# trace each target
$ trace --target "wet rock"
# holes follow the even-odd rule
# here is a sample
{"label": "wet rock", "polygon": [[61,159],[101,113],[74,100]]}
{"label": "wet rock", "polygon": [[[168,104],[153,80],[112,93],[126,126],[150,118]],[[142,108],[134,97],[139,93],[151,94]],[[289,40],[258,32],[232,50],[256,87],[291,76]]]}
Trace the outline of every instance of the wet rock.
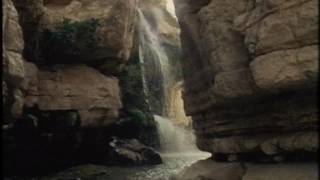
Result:
{"label": "wet rock", "polygon": [[245,163],[218,163],[208,159],[199,161],[189,167],[186,168],[179,173],[171,177],[171,180],[211,180],[215,179],[228,180],[252,180],[258,179],[265,180],[269,179],[282,180],[288,179],[299,180],[314,180],[318,179],[317,167],[317,163],[292,163],[288,164],[283,163],[273,164],[263,164],[255,163],[257,164]]}
{"label": "wet rock", "polygon": [[153,148],[145,146],[135,139],[125,139],[121,140],[121,139],[114,138],[109,144],[112,149],[109,155],[113,162],[117,164],[130,165],[137,165],[154,164],[158,164],[162,163],[161,157],[160,156]]}
{"label": "wet rock", "polygon": [[245,168],[239,163],[218,163],[213,161],[209,159],[205,160],[202,160],[197,162],[189,167],[186,168],[176,175],[173,175],[170,180],[215,180],[213,179],[222,180],[240,180],[243,175],[245,172]]}

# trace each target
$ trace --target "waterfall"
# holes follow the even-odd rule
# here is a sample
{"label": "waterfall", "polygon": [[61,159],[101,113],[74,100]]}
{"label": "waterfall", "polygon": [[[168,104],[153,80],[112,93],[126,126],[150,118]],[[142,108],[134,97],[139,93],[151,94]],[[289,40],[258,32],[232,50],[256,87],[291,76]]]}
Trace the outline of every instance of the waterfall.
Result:
{"label": "waterfall", "polygon": [[[181,98],[182,86],[182,82],[175,82],[174,74],[171,74],[169,65],[170,63],[164,47],[162,45],[157,30],[158,29],[151,25],[149,17],[147,18],[140,9],[138,9],[139,19],[139,48],[140,62],[142,65],[142,69],[144,85],[144,90],[151,108],[152,112],[159,115],[153,115],[157,124],[158,133],[160,137],[161,153],[180,153],[199,152],[195,144],[195,137],[191,128],[186,126],[190,124],[190,118],[186,117],[184,113],[182,97]],[[159,90],[156,99],[150,95],[152,92],[157,91],[157,87]],[[161,106],[161,112],[157,111],[157,107],[153,107],[157,104]],[[154,10],[152,16],[160,15],[157,10]],[[156,19],[163,21],[162,17]],[[152,101],[157,101],[156,103]]]}
{"label": "waterfall", "polygon": [[196,146],[195,139],[195,137],[192,131],[187,129],[182,126],[178,126],[174,124],[173,123],[170,119],[156,115],[154,117],[156,121],[158,124],[158,131],[160,138],[161,152],[164,153],[180,153],[195,152],[199,151]]}
{"label": "waterfall", "polygon": [[[157,113],[162,115],[166,114],[166,110],[167,104],[166,99],[168,99],[168,91],[169,85],[172,81],[171,79],[172,75],[170,74],[169,67],[169,61],[166,53],[159,40],[157,32],[153,29],[140,9],[138,9],[139,19],[140,20],[139,27],[140,36],[139,37],[139,49],[140,61],[143,66],[142,66],[144,77],[143,79],[144,83],[144,87],[146,95],[150,97],[152,91],[158,90],[159,92],[158,97],[159,95],[159,103],[161,107],[161,112],[158,111]],[[157,111],[156,108],[151,105],[151,109],[155,112]],[[146,72],[149,71],[149,73]]]}

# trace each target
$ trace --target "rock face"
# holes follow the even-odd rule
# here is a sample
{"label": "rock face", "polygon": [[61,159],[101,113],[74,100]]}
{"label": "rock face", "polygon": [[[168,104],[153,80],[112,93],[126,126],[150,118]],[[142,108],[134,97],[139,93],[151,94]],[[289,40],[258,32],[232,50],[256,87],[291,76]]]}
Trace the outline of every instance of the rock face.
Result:
{"label": "rock face", "polygon": [[[67,1],[47,0],[42,2],[34,1],[28,1],[14,0],[21,16],[21,23],[25,25],[24,36],[32,36],[39,39],[28,44],[34,48],[29,50],[26,54],[32,56],[34,49],[38,50],[41,54],[42,61],[59,61],[51,58],[67,58],[63,61],[79,62],[80,61],[92,63],[98,61],[101,63],[106,63],[116,59],[115,63],[122,63],[128,60],[132,46],[133,38],[137,0],[106,1],[102,0],[89,1],[85,0],[78,1],[74,0]],[[66,45],[64,48],[58,49],[58,56],[54,48],[60,48],[55,46],[57,42],[60,45]],[[29,16],[27,19],[22,16]],[[51,52],[50,56],[45,56]]]}
{"label": "rock face", "polygon": [[[3,94],[10,92],[15,99],[6,98],[6,103],[13,104],[12,110],[16,114],[22,113],[22,107],[25,103],[27,108],[36,107],[41,111],[77,110],[79,114],[84,127],[112,124],[118,116],[119,110],[122,106],[119,87],[118,78],[110,75],[119,70],[128,59],[132,48],[137,0],[109,1],[57,1],[53,0],[39,1],[27,1],[13,0],[14,4],[10,1],[5,1],[5,12],[3,28],[5,33],[4,52],[4,63],[6,79],[4,83],[9,90]],[[27,63],[23,62],[22,55],[26,58]],[[18,90],[21,83],[22,90]],[[24,42],[27,47],[24,49]]]}
{"label": "rock face", "polygon": [[[318,2],[314,0],[265,1],[243,0],[239,1],[231,0],[205,0],[197,1],[175,0],[176,11],[181,28],[181,35],[183,51],[183,69],[185,81],[185,90],[183,95],[186,113],[193,118],[193,124],[196,134],[198,147],[213,154],[225,156],[226,161],[229,155],[235,155],[240,157],[239,161],[246,161],[254,156],[256,161],[263,161],[261,156],[284,156],[285,161],[293,158],[307,160],[300,156],[310,156],[319,150],[316,141],[319,135],[316,131],[318,119],[316,100],[316,88],[319,69],[318,52],[318,13],[317,8]],[[311,170],[306,167],[305,171]],[[310,179],[306,177],[302,179]]]}
{"label": "rock face", "polygon": [[[4,0],[3,5],[3,59],[4,78],[2,82],[4,99],[3,104],[5,108],[4,126],[5,156],[4,164],[6,164],[5,175],[39,175],[39,172],[47,173],[78,163],[97,162],[109,152],[105,149],[113,135],[128,135],[123,130],[127,128],[138,135],[155,133],[155,124],[152,118],[146,123],[142,112],[138,111],[136,122],[128,117],[129,125],[136,123],[140,129],[129,129],[133,126],[124,127],[118,122],[126,110],[123,106],[123,99],[119,81],[121,72],[131,57],[136,19],[137,0],[121,0],[117,1],[109,0],[42,0]],[[144,159],[142,163],[151,163],[154,154],[144,145],[139,152]],[[148,142],[152,141],[153,136],[148,138]],[[48,162],[53,162],[47,166],[43,166]]]}
{"label": "rock face", "polygon": [[11,0],[4,0],[3,3],[2,31],[3,43],[2,52],[3,60],[2,65],[3,63],[3,94],[4,100],[3,104],[6,109],[6,117],[4,122],[7,123],[11,122],[13,118],[17,118],[22,115],[23,103],[23,99],[21,89],[21,85],[25,75],[25,70],[23,64],[24,60],[22,56],[22,53],[24,46],[23,36],[21,28],[18,21],[18,14]]}
{"label": "rock face", "polygon": [[[44,13],[41,20],[43,29],[53,30],[57,24],[61,23],[63,19],[70,19],[72,23],[76,21],[81,22],[90,19],[97,19],[101,25],[96,29],[95,34],[98,40],[96,49],[92,52],[90,52],[90,60],[100,59],[113,57],[123,61],[128,60],[132,46],[132,39],[134,28],[135,7],[137,4],[137,0],[125,0],[117,1],[107,0],[109,1],[101,0],[89,1],[85,0],[77,1],[66,1],[65,3],[55,0],[49,0],[44,2]],[[74,43],[81,43],[81,39],[77,39]],[[87,54],[83,54],[79,57],[87,57]]]}
{"label": "rock face", "polygon": [[121,107],[120,95],[118,81],[115,77],[107,77],[90,67],[83,65],[59,67],[53,71],[38,70],[30,63],[26,63],[27,69],[30,74],[33,71],[33,76],[29,77],[29,87],[27,88],[25,100],[25,105],[29,108],[37,106],[40,111],[69,110],[75,110],[79,113],[81,121],[81,126],[88,127],[100,127],[112,124],[118,116],[118,111]]}

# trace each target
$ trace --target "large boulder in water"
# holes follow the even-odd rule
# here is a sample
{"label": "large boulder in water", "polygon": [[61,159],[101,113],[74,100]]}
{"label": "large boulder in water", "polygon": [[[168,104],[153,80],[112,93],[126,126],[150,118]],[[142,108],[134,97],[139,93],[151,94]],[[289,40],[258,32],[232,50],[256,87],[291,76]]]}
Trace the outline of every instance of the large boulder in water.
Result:
{"label": "large boulder in water", "polygon": [[138,140],[134,139],[124,139],[122,140],[117,138],[113,138],[113,139],[109,144],[111,148],[110,153],[109,155],[113,163],[117,164],[126,165],[139,165],[154,164],[158,164],[162,163],[162,160],[159,154],[152,148],[144,145],[139,142]]}

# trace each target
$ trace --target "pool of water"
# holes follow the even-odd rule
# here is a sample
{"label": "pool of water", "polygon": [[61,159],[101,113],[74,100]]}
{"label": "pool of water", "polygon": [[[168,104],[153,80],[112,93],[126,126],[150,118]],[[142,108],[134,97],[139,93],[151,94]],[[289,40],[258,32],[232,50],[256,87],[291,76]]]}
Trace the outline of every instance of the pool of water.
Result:
{"label": "pool of water", "polygon": [[64,171],[45,178],[40,178],[45,180],[50,179],[79,180],[168,180],[171,175],[177,173],[183,169],[184,167],[189,166],[199,160],[208,158],[211,155],[208,153],[197,152],[195,153],[182,153],[172,154],[174,153],[166,154],[162,154],[163,164],[149,166],[135,167],[127,167],[105,166],[99,166],[90,164],[86,165],[77,166]]}

